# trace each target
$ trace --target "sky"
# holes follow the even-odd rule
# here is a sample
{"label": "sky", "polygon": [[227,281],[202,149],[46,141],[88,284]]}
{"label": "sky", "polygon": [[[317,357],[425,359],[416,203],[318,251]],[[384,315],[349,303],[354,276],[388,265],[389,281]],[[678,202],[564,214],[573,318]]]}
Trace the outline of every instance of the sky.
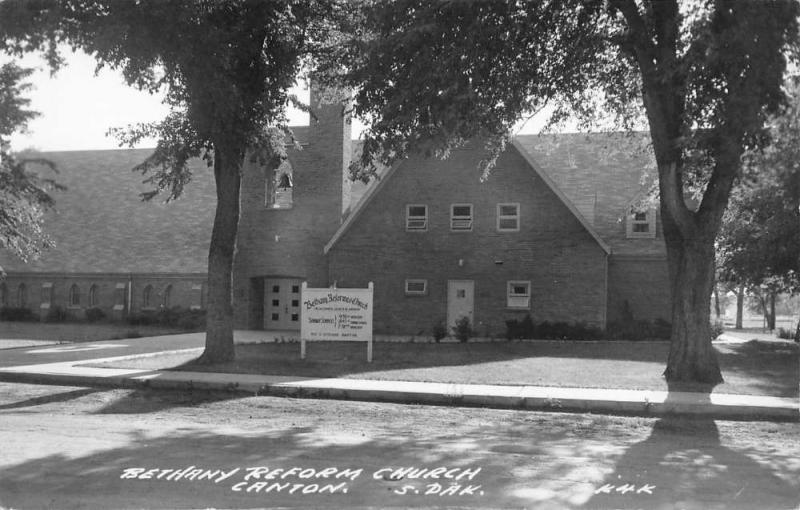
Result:
{"label": "sky", "polygon": [[[96,63],[92,57],[80,52],[69,55],[67,59],[68,65],[52,77],[45,63],[36,56],[28,56],[17,61],[20,65],[39,69],[28,81],[35,87],[25,95],[31,100],[30,108],[41,114],[28,124],[28,133],[16,134],[11,138],[12,149],[17,151],[32,148],[43,151],[88,150],[114,149],[120,147],[116,139],[105,135],[110,128],[161,120],[169,110],[162,102],[163,95],[150,95],[127,85],[119,72],[104,68],[95,76]],[[290,113],[293,125],[308,125],[308,115],[296,110]],[[138,147],[155,147],[155,139],[142,140]],[[299,87],[294,92],[303,100],[308,100],[308,92]],[[0,64],[9,60],[0,58]]]}
{"label": "sky", "polygon": [[[11,141],[12,150],[34,149],[41,151],[99,150],[120,148],[115,138],[105,135],[112,128],[162,120],[169,110],[162,102],[163,96],[140,91],[126,84],[120,72],[105,68],[95,73],[96,63],[93,58],[81,52],[66,54],[67,65],[52,77],[46,64],[38,56],[30,55],[18,60],[19,65],[38,69],[28,81],[34,86],[26,95],[31,101],[30,108],[41,114],[29,123],[27,132],[13,135]],[[290,110],[290,125],[308,125],[308,115],[298,110]],[[518,133],[537,133],[543,122],[535,118],[520,126]],[[308,90],[299,85],[291,91],[304,101],[308,101]],[[144,139],[135,147],[140,148],[155,147],[155,139]],[[354,120],[353,136],[358,137],[364,126]],[[0,64],[10,60],[0,55]]]}

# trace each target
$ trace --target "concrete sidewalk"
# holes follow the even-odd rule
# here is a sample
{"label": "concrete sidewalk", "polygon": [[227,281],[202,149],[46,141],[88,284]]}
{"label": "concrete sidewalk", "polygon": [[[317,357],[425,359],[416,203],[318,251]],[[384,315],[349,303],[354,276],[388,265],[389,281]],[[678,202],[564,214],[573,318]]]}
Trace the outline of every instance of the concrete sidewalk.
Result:
{"label": "concrete sidewalk", "polygon": [[[91,367],[86,365],[161,354],[149,354],[0,368],[1,381],[59,385],[188,390],[217,390],[276,396],[326,398],[416,404],[470,406],[478,406],[507,409],[545,410],[563,412],[585,412],[653,416],[675,413],[709,416],[722,419],[800,421],[800,403],[797,399],[762,396],[584,388],[436,383],[334,378],[319,378],[176,371],[156,371]],[[203,351],[198,348],[172,352],[193,353]]]}

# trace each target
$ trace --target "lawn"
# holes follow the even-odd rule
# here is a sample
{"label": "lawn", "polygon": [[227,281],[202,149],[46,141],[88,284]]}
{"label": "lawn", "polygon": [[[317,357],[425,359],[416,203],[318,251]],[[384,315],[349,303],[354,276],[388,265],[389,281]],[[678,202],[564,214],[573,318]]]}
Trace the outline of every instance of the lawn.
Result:
{"label": "lawn", "polygon": [[0,339],[16,339],[49,340],[64,342],[83,342],[166,335],[170,334],[185,333],[186,331],[158,326],[133,326],[122,323],[49,323],[0,321]]}
{"label": "lawn", "polygon": [[[374,362],[366,363],[366,345],[350,343],[308,343],[307,360],[299,360],[299,343],[269,343],[236,345],[236,361],[211,366],[194,364],[197,354],[174,354],[127,360],[112,365],[116,367],[151,369],[164,369],[311,377],[335,377],[430,382],[630,389],[647,390],[668,390],[662,376],[669,347],[667,342],[641,342],[504,341],[484,343],[403,343],[379,342],[374,345]],[[751,341],[743,343],[715,345],[726,382],[714,388],[714,392],[787,397],[798,397],[800,345],[788,342]],[[672,389],[696,391],[704,388],[684,387]]]}

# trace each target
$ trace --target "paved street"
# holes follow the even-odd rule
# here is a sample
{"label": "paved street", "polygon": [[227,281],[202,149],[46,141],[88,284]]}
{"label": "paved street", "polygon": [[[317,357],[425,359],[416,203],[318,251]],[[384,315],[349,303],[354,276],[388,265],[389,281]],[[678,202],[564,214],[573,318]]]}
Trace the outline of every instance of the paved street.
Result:
{"label": "paved street", "polygon": [[0,383],[0,508],[127,508],[382,507],[617,508],[795,508],[800,500],[800,424],[751,423],[669,418],[659,419],[261,397],[244,397],[221,394],[112,390]]}

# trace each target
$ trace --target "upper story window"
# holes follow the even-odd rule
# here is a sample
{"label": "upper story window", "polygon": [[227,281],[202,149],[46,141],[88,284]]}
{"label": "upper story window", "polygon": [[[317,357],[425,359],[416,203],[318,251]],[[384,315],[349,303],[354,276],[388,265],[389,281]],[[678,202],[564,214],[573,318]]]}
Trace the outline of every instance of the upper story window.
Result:
{"label": "upper story window", "polygon": [[497,205],[497,230],[503,232],[514,232],[520,230],[520,207],[519,203],[505,203]]}
{"label": "upper story window", "polygon": [[655,221],[656,216],[655,209],[651,209],[644,211],[638,211],[632,210],[628,216],[627,227],[627,237],[632,238],[651,238],[655,237],[655,232],[656,228]]}
{"label": "upper story window", "polygon": [[451,217],[450,221],[451,231],[471,231],[473,224],[473,208],[472,204],[451,204]]}
{"label": "upper story window", "polygon": [[507,308],[530,308],[531,286],[531,281],[509,281],[507,287]]}
{"label": "upper story window", "polygon": [[265,181],[265,206],[269,209],[288,209],[292,207],[293,203],[293,194],[294,182],[291,164],[285,160],[278,168],[273,171],[267,171],[267,175]]}
{"label": "upper story window", "polygon": [[80,292],[77,284],[73,284],[70,288],[69,293],[69,306],[75,307],[80,305]]}
{"label": "upper story window", "polygon": [[428,227],[428,210],[427,205],[411,204],[406,206],[406,231],[426,231]]}

